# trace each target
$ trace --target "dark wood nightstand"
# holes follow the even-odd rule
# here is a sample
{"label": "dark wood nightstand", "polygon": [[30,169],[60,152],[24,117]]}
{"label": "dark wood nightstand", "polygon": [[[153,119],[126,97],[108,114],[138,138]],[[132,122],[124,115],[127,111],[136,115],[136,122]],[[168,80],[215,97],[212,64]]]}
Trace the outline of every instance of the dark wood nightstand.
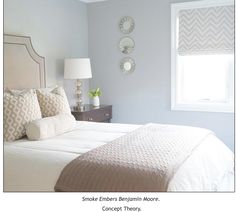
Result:
{"label": "dark wood nightstand", "polygon": [[72,115],[74,115],[75,119],[79,121],[83,121],[100,122],[110,122],[112,117],[112,105],[101,105],[98,107],[94,107],[91,105],[83,105],[85,106],[84,111],[72,111]]}

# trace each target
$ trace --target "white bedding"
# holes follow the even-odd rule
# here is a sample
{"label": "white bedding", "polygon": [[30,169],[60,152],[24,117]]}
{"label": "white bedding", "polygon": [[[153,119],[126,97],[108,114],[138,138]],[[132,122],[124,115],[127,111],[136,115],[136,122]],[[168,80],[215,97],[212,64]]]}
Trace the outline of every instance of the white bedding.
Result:
{"label": "white bedding", "polygon": [[[44,141],[30,141],[22,139],[16,142],[4,142],[4,191],[53,191],[56,182],[63,168],[72,160],[78,156],[92,149],[104,144],[140,127],[140,125],[114,124],[83,122],[77,122],[76,130]],[[179,169],[169,184],[168,191],[234,191],[234,175],[233,171],[234,161],[233,153],[218,139],[213,135],[209,135],[206,139],[192,154]]]}

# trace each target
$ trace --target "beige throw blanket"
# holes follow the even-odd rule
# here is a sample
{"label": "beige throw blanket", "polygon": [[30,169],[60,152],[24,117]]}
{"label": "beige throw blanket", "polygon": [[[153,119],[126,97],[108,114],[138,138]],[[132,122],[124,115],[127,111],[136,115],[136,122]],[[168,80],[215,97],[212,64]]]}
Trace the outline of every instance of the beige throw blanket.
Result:
{"label": "beige throw blanket", "polygon": [[169,182],[183,162],[191,155],[194,150],[212,131],[203,129],[190,127],[153,124],[148,124],[107,144],[90,151],[78,157],[67,165],[62,172],[55,186],[55,191],[65,191],[104,192],[108,191],[110,192],[117,191],[121,192],[126,191],[132,192],[139,191],[167,191]]}

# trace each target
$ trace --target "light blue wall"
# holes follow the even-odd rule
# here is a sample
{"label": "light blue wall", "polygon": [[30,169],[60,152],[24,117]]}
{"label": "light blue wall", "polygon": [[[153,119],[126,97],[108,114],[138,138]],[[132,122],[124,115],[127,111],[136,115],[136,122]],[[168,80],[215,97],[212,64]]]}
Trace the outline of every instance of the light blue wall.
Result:
{"label": "light blue wall", "polygon": [[[171,32],[170,19],[171,15],[170,4],[174,2],[183,2],[179,0],[112,0],[107,2],[93,3],[88,5],[89,28],[89,55],[92,61],[93,77],[90,84],[90,88],[101,87],[103,94],[100,102],[113,105],[113,122],[130,123],[141,124],[149,122],[188,125],[202,127],[213,130],[220,139],[233,150],[234,144],[234,115],[225,113],[187,112],[171,111],[171,55],[170,48]],[[118,42],[123,35],[119,30],[118,25],[120,18],[127,15],[133,17],[136,23],[136,27],[134,31],[130,36],[135,40],[136,46],[134,51],[130,56],[136,60],[136,71],[131,75],[123,75],[119,68],[119,62],[124,56],[119,51],[117,46]]]}
{"label": "light blue wall", "polygon": [[[4,0],[4,33],[29,36],[31,37],[34,48],[40,55],[45,57],[46,66],[47,86],[52,86],[58,84],[63,86],[63,76],[64,58],[69,57],[88,57],[88,38],[87,5],[77,0]],[[75,82],[70,80],[65,80],[64,83],[69,100],[71,104],[74,104],[75,96],[74,97]],[[88,81],[87,80],[84,85],[86,94],[89,86]],[[88,101],[88,97],[83,100]]]}

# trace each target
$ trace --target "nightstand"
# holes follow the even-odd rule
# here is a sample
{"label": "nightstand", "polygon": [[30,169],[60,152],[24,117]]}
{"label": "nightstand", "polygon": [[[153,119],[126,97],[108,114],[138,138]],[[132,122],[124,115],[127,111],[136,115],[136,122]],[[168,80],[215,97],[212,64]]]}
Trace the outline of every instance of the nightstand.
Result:
{"label": "nightstand", "polygon": [[87,105],[83,105],[85,106],[84,111],[73,111],[71,112],[74,116],[76,120],[81,121],[99,122],[110,122],[110,121],[112,117],[112,105],[101,105],[98,107],[93,107],[93,105],[89,105],[91,104]]}

